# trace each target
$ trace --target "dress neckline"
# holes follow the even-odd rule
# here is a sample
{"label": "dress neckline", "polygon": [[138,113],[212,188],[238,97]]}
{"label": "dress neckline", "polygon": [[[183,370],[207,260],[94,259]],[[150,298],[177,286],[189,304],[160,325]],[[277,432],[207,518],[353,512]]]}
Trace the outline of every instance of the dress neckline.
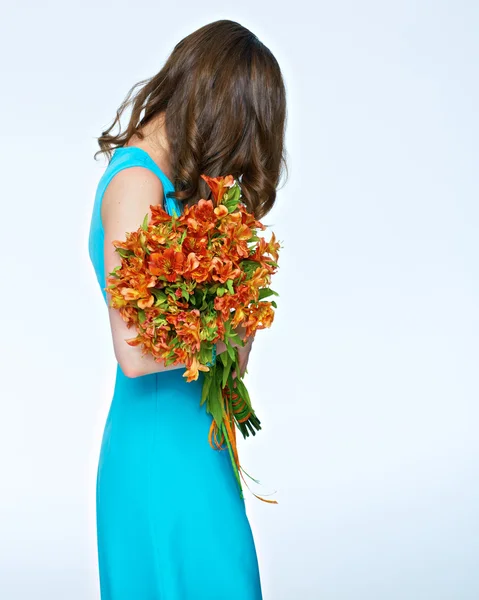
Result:
{"label": "dress neckline", "polygon": [[139,151],[145,155],[152,161],[163,176],[170,185],[174,188],[174,186],[172,182],[166,175],[163,171],[153,159],[149,153],[145,150],[144,149],[137,146],[120,146],[122,147],[117,147],[114,152],[125,150],[131,150],[131,149]]}

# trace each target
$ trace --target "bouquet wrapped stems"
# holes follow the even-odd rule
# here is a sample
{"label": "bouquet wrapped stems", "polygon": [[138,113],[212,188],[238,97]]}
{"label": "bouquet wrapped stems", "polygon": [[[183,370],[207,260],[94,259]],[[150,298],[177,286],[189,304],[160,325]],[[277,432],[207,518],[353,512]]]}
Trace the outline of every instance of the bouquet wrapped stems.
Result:
{"label": "bouquet wrapped stems", "polygon": [[[214,449],[221,450],[226,442],[242,499],[243,495],[240,477],[244,479],[242,472],[252,479],[240,465],[236,440],[236,426],[240,430],[244,438],[248,437],[250,433],[254,436],[261,428],[260,421],[252,408],[250,399],[247,389],[239,375],[238,349],[229,347],[227,351],[220,354],[216,362],[205,375],[201,400],[201,406],[206,402],[206,410],[213,418],[209,434],[209,442]],[[258,499],[267,502],[277,504],[275,500],[267,500],[255,494]],[[237,377],[232,377],[235,370]]]}

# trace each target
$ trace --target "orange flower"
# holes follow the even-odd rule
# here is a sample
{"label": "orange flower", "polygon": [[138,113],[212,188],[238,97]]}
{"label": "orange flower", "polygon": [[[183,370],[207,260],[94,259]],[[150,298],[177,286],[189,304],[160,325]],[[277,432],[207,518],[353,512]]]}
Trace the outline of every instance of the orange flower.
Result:
{"label": "orange flower", "polygon": [[198,236],[188,235],[183,241],[182,246],[183,254],[188,255],[191,251],[198,257],[202,256],[206,256],[208,248],[207,249],[208,239],[207,235]]}
{"label": "orange flower", "polygon": [[140,291],[133,288],[123,288],[122,290],[121,288],[121,293],[126,301],[137,300],[141,295]]}
{"label": "orange flower", "polygon": [[160,277],[165,277],[167,281],[172,282],[176,281],[177,277],[182,273],[185,261],[185,257],[182,252],[175,251],[175,248],[167,248],[166,250],[150,254],[148,264],[148,268],[151,273]]}
{"label": "orange flower", "polygon": [[149,295],[149,297],[145,299],[139,299],[137,303],[138,307],[142,309],[144,309],[153,305],[155,301],[155,299],[153,295]]}
{"label": "orange flower", "polygon": [[218,281],[222,283],[226,282],[229,279],[233,279],[237,277],[241,276],[242,272],[237,266],[236,268],[234,264],[231,260],[227,259],[222,260],[217,257],[213,257],[211,261],[210,273],[213,281]]}
{"label": "orange flower", "polygon": [[271,302],[263,301],[252,305],[246,310],[247,318],[243,323],[246,328],[246,335],[250,335],[250,332],[270,327],[274,319],[274,312]]}
{"label": "orange flower", "polygon": [[229,294],[225,294],[221,297],[217,296],[214,299],[214,308],[221,313],[224,319],[227,320],[230,316],[231,309],[237,308],[237,300],[235,295]]}
{"label": "orange flower", "polygon": [[150,221],[150,225],[157,225],[161,223],[170,223],[172,217],[165,211],[161,205],[157,204],[158,205],[150,205],[151,216]]}
{"label": "orange flower", "polygon": [[197,357],[193,356],[187,364],[187,368],[183,374],[183,376],[187,379],[187,383],[198,379],[199,371],[209,372],[210,368],[200,363]]}
{"label": "orange flower", "polygon": [[260,237],[254,252],[250,257],[250,259],[260,262],[262,265],[264,267],[271,271],[275,269],[273,266],[268,264],[267,261],[271,261],[271,256],[274,261],[278,261],[278,252],[280,245],[276,240],[274,233],[272,231],[272,237],[268,243],[263,237]]}
{"label": "orange flower", "polygon": [[206,182],[212,191],[212,194],[215,201],[215,205],[219,204],[226,190],[225,188],[230,187],[234,184],[234,179],[232,175],[228,175],[224,177],[217,177],[213,178],[203,174],[201,176]]}
{"label": "orange flower", "polygon": [[225,205],[222,204],[214,208],[214,212],[218,219],[220,219],[224,217],[229,214],[228,210]]}
{"label": "orange flower", "polygon": [[201,323],[200,316],[200,311],[197,309],[193,309],[188,311],[182,311],[175,315],[166,318],[167,320],[175,325],[175,331],[177,336],[181,340],[193,351],[199,351],[200,347],[200,327]]}

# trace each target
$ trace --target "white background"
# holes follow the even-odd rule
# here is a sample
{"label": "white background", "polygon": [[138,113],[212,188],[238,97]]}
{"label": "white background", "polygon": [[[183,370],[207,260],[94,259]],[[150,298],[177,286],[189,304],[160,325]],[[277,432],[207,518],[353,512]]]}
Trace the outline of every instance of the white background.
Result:
{"label": "white background", "polygon": [[479,597],[478,370],[479,355],[478,204],[478,3],[461,1],[274,2],[86,2],[11,2],[2,7],[0,34],[2,142],[0,146],[2,251],[1,305],[0,524],[0,597],[4,600],[80,600],[99,599],[95,531],[95,477],[101,437],[114,385],[115,362],[104,304],[88,255],[87,238],[95,189],[107,162],[93,160],[96,142],[132,85],[158,72],[177,41],[198,27],[222,17],[236,20],[252,30],[272,50],[282,67],[287,87],[289,178],[265,220],[284,244],[274,287],[280,294],[274,327],[257,335],[246,381],[264,428],[255,438],[239,442],[244,468],[263,483],[251,489],[263,495],[276,490],[277,506],[262,503],[246,490],[247,507],[256,542],[265,600],[475,600]]}

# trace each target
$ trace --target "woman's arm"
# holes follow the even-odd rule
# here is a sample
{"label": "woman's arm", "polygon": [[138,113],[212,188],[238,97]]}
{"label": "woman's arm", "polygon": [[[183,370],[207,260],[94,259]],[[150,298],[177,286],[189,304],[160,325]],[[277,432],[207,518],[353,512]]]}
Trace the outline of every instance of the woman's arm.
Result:
{"label": "woman's arm", "polygon": [[[105,280],[115,267],[121,265],[121,258],[115,250],[112,241],[117,240],[124,240],[127,232],[137,231],[147,213],[151,216],[150,205],[156,205],[162,203],[163,193],[163,187],[159,178],[149,169],[142,167],[129,167],[116,174],[109,183],[104,193],[101,208],[101,217],[104,233],[104,252]],[[129,377],[136,377],[147,369],[165,370],[164,364],[156,363],[151,355],[141,356],[141,346],[131,346],[124,341],[135,337],[136,331],[134,326],[128,328],[117,309],[110,307],[111,297],[107,289],[107,294],[109,317],[115,356],[124,374]]]}
{"label": "woman's arm", "polygon": [[[150,205],[162,204],[163,188],[161,181],[153,172],[143,167],[130,167],[121,171],[114,176],[104,192],[101,209],[101,215],[104,234],[104,251],[105,279],[116,266],[121,265],[121,258],[113,246],[113,240],[124,240],[127,232],[136,231],[147,213],[151,216]],[[186,368],[183,363],[165,366],[163,362],[156,362],[150,354],[142,355],[142,346],[131,346],[124,341],[136,335],[134,326],[128,328],[117,309],[110,307],[110,295],[107,290],[109,318],[115,355],[124,375],[132,378],[173,369]],[[244,347],[238,346],[240,362],[246,368],[249,351],[248,344]],[[217,345],[217,356],[226,350],[225,342],[219,341]],[[241,325],[236,330],[239,336],[244,340],[244,329]]]}

